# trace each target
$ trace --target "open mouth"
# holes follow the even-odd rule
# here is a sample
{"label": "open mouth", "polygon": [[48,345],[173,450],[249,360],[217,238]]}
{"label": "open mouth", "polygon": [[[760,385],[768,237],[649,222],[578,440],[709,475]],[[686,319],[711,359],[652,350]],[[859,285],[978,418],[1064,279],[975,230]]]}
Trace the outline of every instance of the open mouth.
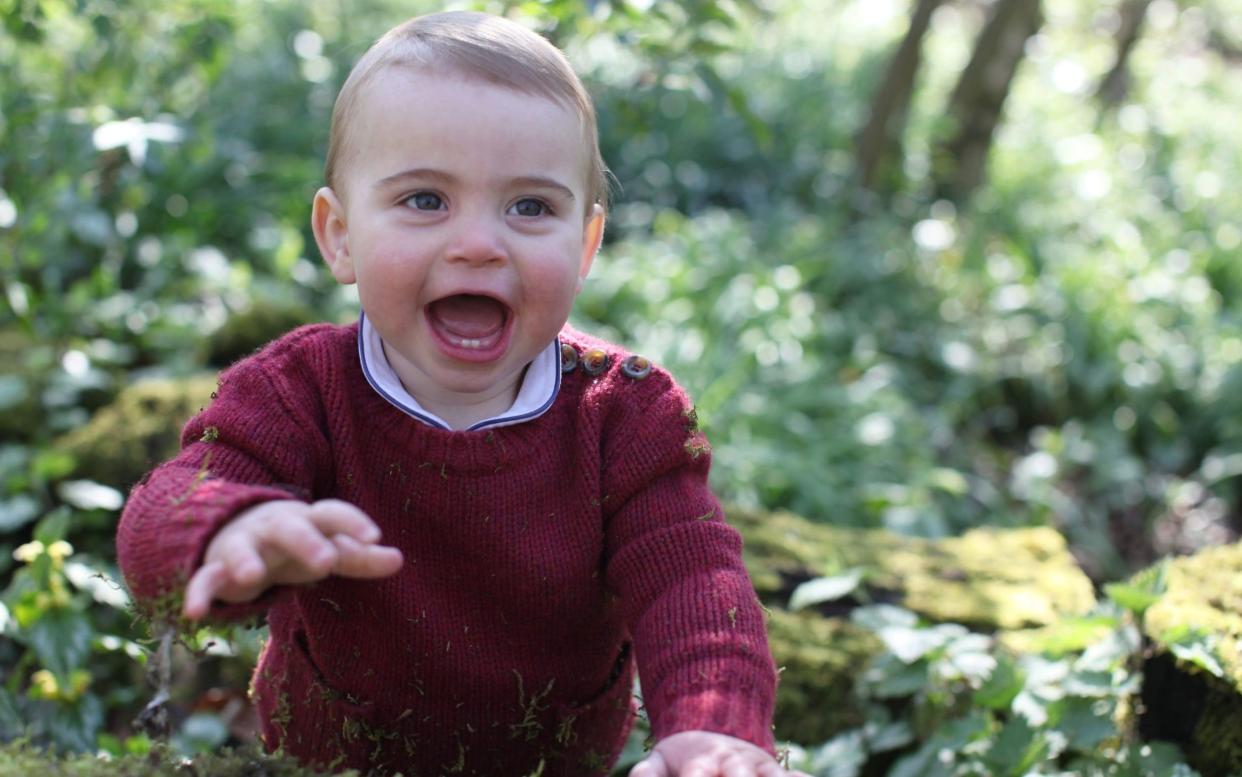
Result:
{"label": "open mouth", "polygon": [[502,352],[508,338],[509,324],[512,318],[511,310],[506,304],[493,297],[476,294],[455,294],[434,301],[426,306],[426,317],[442,348],[452,356],[469,360],[487,360]]}

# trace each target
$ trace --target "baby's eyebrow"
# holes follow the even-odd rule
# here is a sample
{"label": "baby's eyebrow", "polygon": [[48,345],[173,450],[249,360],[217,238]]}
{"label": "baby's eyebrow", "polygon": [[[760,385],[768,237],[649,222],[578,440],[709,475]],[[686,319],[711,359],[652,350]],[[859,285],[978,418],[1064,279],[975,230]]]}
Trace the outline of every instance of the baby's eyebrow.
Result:
{"label": "baby's eyebrow", "polygon": [[540,176],[520,176],[510,180],[511,185],[517,188],[537,188],[552,189],[571,202],[576,199],[573,191],[567,186],[560,182],[551,178]]}
{"label": "baby's eyebrow", "polygon": [[[375,189],[384,189],[404,183],[411,180],[420,181],[429,181],[447,185],[456,183],[458,179],[449,172],[433,168],[415,168],[396,173],[380,180],[374,185]],[[518,176],[507,180],[507,186],[511,188],[551,189],[572,203],[576,198],[571,188],[557,180],[546,176]]]}
{"label": "baby's eyebrow", "polygon": [[420,180],[429,180],[449,185],[457,180],[454,176],[444,171],[432,168],[413,168],[396,173],[382,179],[375,183],[374,188],[382,189],[402,183],[410,179]]}

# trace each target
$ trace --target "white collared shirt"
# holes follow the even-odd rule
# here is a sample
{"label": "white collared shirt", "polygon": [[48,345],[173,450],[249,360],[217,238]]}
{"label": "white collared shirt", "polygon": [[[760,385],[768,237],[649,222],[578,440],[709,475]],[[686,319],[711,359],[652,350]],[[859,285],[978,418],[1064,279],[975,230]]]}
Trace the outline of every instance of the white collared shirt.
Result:
{"label": "white collared shirt", "polygon": [[[470,431],[512,425],[532,420],[546,412],[552,405],[559,390],[561,378],[561,351],[559,339],[555,339],[534,358],[526,370],[518,393],[512,405],[499,415],[479,421],[464,431]],[[447,430],[452,429],[445,421],[424,408],[405,388],[389,362],[384,351],[381,338],[364,314],[360,316],[359,338],[359,355],[364,376],[373,389],[390,403],[412,417],[430,426]]]}

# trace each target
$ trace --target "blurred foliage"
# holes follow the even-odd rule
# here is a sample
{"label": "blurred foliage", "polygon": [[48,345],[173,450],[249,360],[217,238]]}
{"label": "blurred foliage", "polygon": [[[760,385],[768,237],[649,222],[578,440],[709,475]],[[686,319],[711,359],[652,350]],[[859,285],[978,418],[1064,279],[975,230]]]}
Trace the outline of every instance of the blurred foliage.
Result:
{"label": "blurred foliage", "polygon": [[[1049,525],[1063,532],[1095,581],[1117,580],[1154,559],[1234,539],[1242,522],[1242,234],[1242,143],[1236,135],[1242,10],[1238,0],[1155,0],[1131,62],[1132,88],[1124,104],[1108,110],[1089,99],[1110,64],[1119,1],[1045,0],[1046,23],[1018,71],[991,154],[988,183],[967,206],[931,198],[930,151],[944,135],[943,108],[987,4],[947,2],[932,20],[897,175],[885,191],[863,195],[853,188],[851,145],[888,56],[904,31],[908,3],[855,0],[489,1],[469,5],[521,18],[564,47],[597,97],[603,149],[618,182],[606,245],[574,319],[668,365],[694,395],[716,452],[715,485],[725,498],[746,506],[788,507],[821,522],[944,537],[981,525]],[[72,435],[137,379],[198,374],[245,353],[273,331],[308,317],[342,321],[356,315],[356,296],[321,271],[307,223],[309,198],[319,184],[331,102],[352,61],[389,25],[441,3],[374,0],[116,2],[112,0],[6,0],[0,3],[0,645],[0,740],[21,734],[71,750],[126,752],[142,697],[137,627],[114,586],[112,533],[124,488],[114,469],[75,457]],[[1022,745],[1030,730],[1002,735]]]}

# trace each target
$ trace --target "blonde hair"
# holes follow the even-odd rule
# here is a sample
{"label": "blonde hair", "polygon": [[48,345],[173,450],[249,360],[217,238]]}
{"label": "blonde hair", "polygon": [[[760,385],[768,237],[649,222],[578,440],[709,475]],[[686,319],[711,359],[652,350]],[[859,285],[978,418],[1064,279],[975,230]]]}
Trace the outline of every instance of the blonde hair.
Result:
{"label": "blonde hair", "polygon": [[588,156],[588,214],[593,203],[607,205],[608,173],[599,150],[597,122],[592,100],[563,53],[540,35],[512,21],[477,12],[451,11],[412,18],[385,33],[357,62],[339,92],[333,109],[325,171],[326,184],[339,192],[339,171],[347,157],[351,122],[363,87],[378,72],[389,66],[410,66],[457,73],[520,92],[546,97],[575,111],[581,117]]}

